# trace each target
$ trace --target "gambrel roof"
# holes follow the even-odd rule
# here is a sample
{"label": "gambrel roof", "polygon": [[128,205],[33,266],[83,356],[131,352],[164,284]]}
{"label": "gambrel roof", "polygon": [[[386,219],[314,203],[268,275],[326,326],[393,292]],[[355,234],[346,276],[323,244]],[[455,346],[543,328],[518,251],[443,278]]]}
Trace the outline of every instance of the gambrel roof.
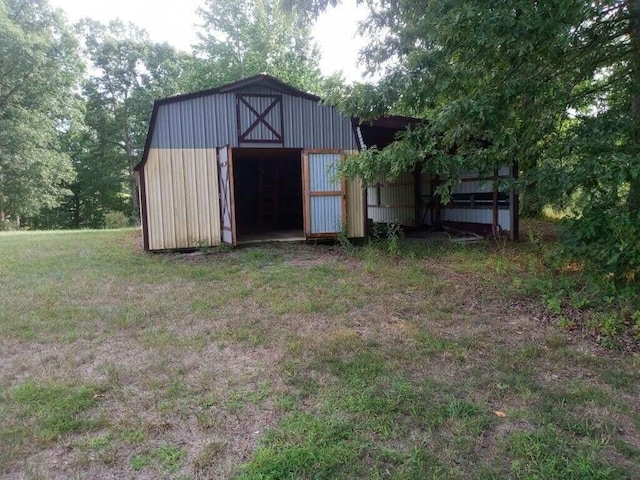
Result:
{"label": "gambrel roof", "polygon": [[146,162],[151,144],[158,115],[158,111],[161,106],[186,101],[218,94],[226,94],[258,87],[266,88],[283,94],[304,99],[316,103],[320,102],[321,98],[313,94],[308,93],[294,87],[274,77],[267,74],[261,74],[217,87],[200,91],[172,96],[155,100],[147,134],[144,150],[141,161],[136,165],[135,170],[138,171],[143,167]]}

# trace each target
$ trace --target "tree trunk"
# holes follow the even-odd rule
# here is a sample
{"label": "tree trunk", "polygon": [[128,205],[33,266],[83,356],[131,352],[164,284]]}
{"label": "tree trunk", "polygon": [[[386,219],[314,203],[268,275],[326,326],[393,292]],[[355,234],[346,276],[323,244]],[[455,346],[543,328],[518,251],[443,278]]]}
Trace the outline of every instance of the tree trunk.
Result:
{"label": "tree trunk", "polygon": [[135,174],[134,169],[137,158],[133,154],[133,147],[131,137],[131,133],[129,121],[129,111],[127,107],[128,97],[128,93],[125,91],[124,98],[124,116],[125,150],[127,157],[130,188],[132,199],[132,212],[131,219],[140,219],[138,186]]}
{"label": "tree trunk", "polygon": [[77,191],[74,194],[74,205],[73,222],[73,226],[76,230],[80,228],[80,195]]}
{"label": "tree trunk", "polygon": [[4,209],[4,197],[1,193],[0,195],[0,223],[4,223],[6,220],[6,213]]}
{"label": "tree trunk", "polygon": [[[629,25],[629,35],[631,51],[630,65],[631,69],[631,81],[632,113],[634,124],[633,142],[636,146],[640,146],[640,0],[628,0],[628,5],[630,18]],[[631,213],[637,215],[640,210],[640,178],[636,178],[631,181],[629,195],[627,200],[629,209]],[[640,158],[637,157],[633,160],[640,163]]]}
{"label": "tree trunk", "polygon": [[130,155],[129,158],[129,177],[132,199],[132,219],[140,219],[139,201],[138,185],[134,170],[134,165],[136,158]]}

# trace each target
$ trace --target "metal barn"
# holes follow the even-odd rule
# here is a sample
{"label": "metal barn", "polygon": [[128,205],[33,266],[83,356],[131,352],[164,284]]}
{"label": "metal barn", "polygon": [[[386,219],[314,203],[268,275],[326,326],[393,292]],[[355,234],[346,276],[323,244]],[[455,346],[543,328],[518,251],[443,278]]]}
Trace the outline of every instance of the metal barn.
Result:
{"label": "metal barn", "polygon": [[392,183],[383,179],[365,188],[359,180],[340,180],[335,169],[346,154],[374,145],[383,148],[393,141],[398,131],[408,128],[420,120],[403,117],[385,117],[364,123],[342,116],[335,108],[320,104],[320,98],[301,91],[267,75],[260,75],[214,89],[162,99],[155,102],[142,160],[137,166],[144,248],[151,251],[193,249],[201,246],[232,245],[257,241],[334,238],[344,230],[349,238],[365,237],[370,222],[396,223],[408,228],[434,228],[449,227],[486,233],[510,230],[512,238],[517,238],[517,194],[498,191],[498,178],[515,176],[516,167],[496,169],[494,182],[481,181],[473,172],[464,177],[454,193],[452,203],[445,205],[433,194],[437,180],[419,172],[407,172]]}
{"label": "metal barn", "polygon": [[167,250],[195,248],[205,245],[235,244],[255,241],[335,237],[346,228],[347,236],[353,238],[366,236],[365,191],[359,181],[342,181],[335,174],[337,165],[346,154],[358,148],[350,119],[341,116],[335,108],[321,105],[318,97],[298,90],[270,76],[259,75],[223,87],[159,100],[155,102],[142,161],[135,167],[138,173],[144,246],[146,250]]}

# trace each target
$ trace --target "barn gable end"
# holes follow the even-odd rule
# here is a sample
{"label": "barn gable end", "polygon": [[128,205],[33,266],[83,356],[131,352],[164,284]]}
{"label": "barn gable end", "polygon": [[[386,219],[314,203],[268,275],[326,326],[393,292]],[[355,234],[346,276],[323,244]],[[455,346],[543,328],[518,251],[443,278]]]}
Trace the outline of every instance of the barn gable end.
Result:
{"label": "barn gable end", "polygon": [[[259,147],[261,138],[268,138],[283,148],[316,148],[356,150],[357,147],[350,119],[344,117],[333,107],[320,104],[310,99],[288,95],[274,89],[254,87],[227,93],[216,93],[175,102],[158,104],[155,124],[150,147],[155,148],[214,148],[228,145],[233,147],[246,146]],[[256,142],[251,135],[243,139],[242,135],[255,119],[255,115],[246,115],[248,108],[244,108],[243,100],[249,95],[262,95],[254,99],[263,98],[268,105],[274,97],[281,98],[281,105],[276,112],[273,108],[267,121],[283,136],[281,143],[267,136],[270,132],[262,122],[249,133],[259,134]],[[238,111],[240,111],[240,130],[238,119]],[[275,146],[266,144],[269,148]]]}

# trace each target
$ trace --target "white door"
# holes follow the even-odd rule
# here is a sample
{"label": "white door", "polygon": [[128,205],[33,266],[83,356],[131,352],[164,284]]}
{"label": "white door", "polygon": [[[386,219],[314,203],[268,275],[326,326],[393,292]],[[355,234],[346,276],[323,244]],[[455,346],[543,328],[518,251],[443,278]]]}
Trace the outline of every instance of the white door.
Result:
{"label": "white door", "polygon": [[305,208],[305,235],[310,238],[334,237],[345,228],[346,218],[346,199],[345,184],[338,176],[338,167],[343,155],[341,150],[304,150],[302,159]]}
{"label": "white door", "polygon": [[222,235],[222,242],[229,245],[236,246],[236,238],[235,217],[233,169],[232,152],[231,147],[227,146],[219,149],[218,156],[220,201],[221,211]]}

